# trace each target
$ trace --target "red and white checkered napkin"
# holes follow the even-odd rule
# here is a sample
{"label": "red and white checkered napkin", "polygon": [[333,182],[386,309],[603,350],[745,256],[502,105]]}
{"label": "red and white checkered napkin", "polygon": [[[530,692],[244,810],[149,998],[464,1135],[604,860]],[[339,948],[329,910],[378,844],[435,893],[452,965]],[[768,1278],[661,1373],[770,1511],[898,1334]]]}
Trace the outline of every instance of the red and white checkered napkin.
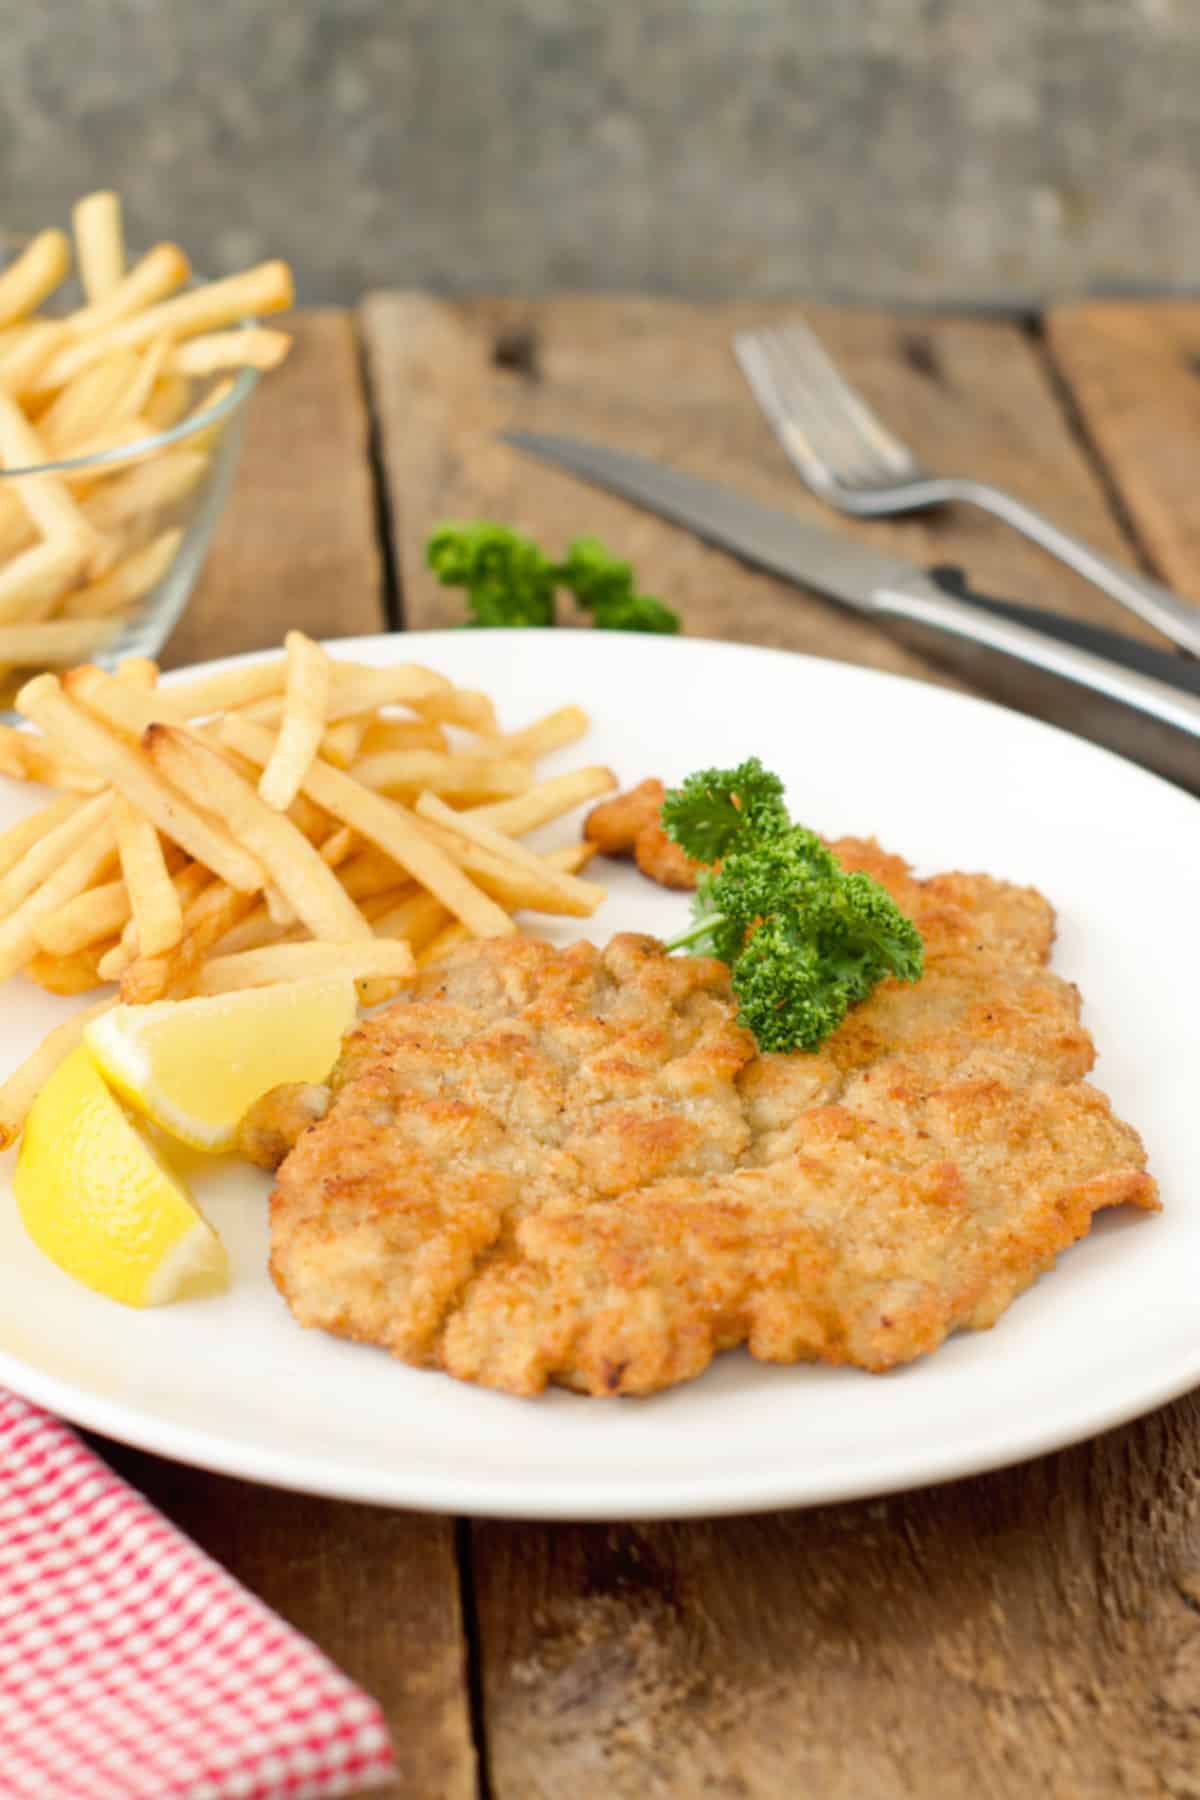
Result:
{"label": "red and white checkered napkin", "polygon": [[0,1793],[4,1800],[317,1800],[377,1785],[393,1772],[388,1735],[379,1709],[305,1640],[254,1599],[94,1456],[68,1428],[0,1390]]}

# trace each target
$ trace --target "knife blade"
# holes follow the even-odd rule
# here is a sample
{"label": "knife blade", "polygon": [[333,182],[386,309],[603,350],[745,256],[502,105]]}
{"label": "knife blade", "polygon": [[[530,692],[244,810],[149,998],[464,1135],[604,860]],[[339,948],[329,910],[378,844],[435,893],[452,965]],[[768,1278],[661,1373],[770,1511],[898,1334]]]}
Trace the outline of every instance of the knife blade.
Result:
{"label": "knife blade", "polygon": [[706,542],[874,619],[933,659],[963,674],[995,697],[1126,755],[1200,793],[1200,664],[1126,635],[1035,607],[974,593],[956,570],[928,570],[689,474],[611,447],[544,433],[502,433],[508,444],[689,529]]}

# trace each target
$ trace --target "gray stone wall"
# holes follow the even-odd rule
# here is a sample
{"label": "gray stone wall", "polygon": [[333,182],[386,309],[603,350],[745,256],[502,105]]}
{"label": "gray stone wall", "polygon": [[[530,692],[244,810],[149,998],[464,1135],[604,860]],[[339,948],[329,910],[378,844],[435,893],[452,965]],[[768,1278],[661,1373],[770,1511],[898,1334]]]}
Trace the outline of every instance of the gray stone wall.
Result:
{"label": "gray stone wall", "polygon": [[294,261],[306,298],[348,300],[379,283],[482,290],[643,289],[698,296],[774,294],[1026,304],[1052,294],[1200,286],[1200,0],[5,0],[0,9],[0,154],[6,225],[21,230],[64,215],[73,195],[93,184],[120,186],[138,238],[174,234],[214,272],[274,251]]}

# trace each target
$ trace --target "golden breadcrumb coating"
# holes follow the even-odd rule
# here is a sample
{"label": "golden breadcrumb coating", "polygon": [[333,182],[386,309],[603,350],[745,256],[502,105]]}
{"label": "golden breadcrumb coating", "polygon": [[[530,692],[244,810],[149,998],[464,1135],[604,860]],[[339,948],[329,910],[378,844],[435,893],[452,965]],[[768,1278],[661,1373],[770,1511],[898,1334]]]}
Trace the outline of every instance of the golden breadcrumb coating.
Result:
{"label": "golden breadcrumb coating", "polygon": [[323,1103],[285,1091],[255,1110],[258,1145],[298,1139],[280,1168],[271,1202],[271,1273],[297,1319],[472,1381],[531,1396],[553,1381],[593,1395],[646,1394],[700,1374],[717,1352],[740,1344],[770,1362],[822,1361],[884,1371],[936,1348],[955,1328],[987,1326],[1110,1205],[1158,1206],[1141,1141],[1084,1078],[1094,1059],[1074,988],[1047,970],[1053,915],[1036,891],[961,873],[915,881],[904,862],[866,841],[835,843],[841,861],[880,878],[923,932],[927,971],[915,986],[886,981],[815,1054],[761,1055],[738,1022],[724,964],[665,952],[655,940],[629,935],[560,950],[521,936],[472,945],[417,977],[408,994],[348,1036],[324,1117],[302,1129]]}

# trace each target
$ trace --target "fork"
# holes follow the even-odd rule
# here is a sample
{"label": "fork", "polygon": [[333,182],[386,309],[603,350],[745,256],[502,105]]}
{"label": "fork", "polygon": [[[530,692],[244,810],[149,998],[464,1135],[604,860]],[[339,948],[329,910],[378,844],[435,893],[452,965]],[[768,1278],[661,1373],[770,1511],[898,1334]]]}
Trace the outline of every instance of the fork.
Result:
{"label": "fork", "polygon": [[740,367],[787,454],[806,484],[836,509],[860,517],[879,517],[957,502],[972,503],[1007,522],[1193,655],[1200,655],[1200,609],[1155,582],[1108,559],[1011,494],[973,479],[937,476],[921,467],[911,452],[882,422],[839,372],[807,325],[797,322],[783,328],[736,334],[733,347]]}

